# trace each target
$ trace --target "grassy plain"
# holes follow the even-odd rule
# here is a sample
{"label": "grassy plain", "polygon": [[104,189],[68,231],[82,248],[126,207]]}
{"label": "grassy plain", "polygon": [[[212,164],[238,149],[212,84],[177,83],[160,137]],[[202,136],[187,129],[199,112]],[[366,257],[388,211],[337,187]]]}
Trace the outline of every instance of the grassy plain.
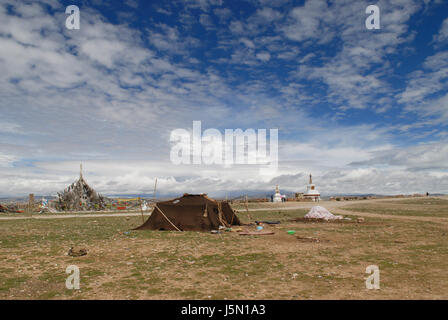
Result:
{"label": "grassy plain", "polygon": [[[280,220],[281,224],[264,226],[276,234],[264,236],[240,236],[236,231],[219,234],[188,232],[129,231],[141,223],[142,216],[118,217],[84,217],[53,219],[0,220],[0,299],[448,299],[448,221],[442,217],[448,217],[448,199],[420,198],[417,199],[383,200],[347,203],[341,208],[352,218],[341,223],[308,223],[291,221],[305,215],[308,209],[303,208],[280,211],[267,204],[265,210],[251,212],[252,220]],[[365,268],[371,264],[380,267],[380,290],[367,290],[365,284]],[[71,264],[80,268],[81,290],[69,290],[65,288],[66,268]],[[88,249],[87,256],[73,257],[66,255],[70,246]],[[421,221],[410,219],[417,216],[433,217],[432,221]],[[242,209],[240,215],[241,221],[248,222],[246,215]],[[319,239],[319,242],[309,242],[297,237]],[[366,219],[361,223],[356,222],[357,215]],[[287,230],[296,230],[296,235],[288,235]],[[257,204],[258,209],[263,208],[262,204]]]}

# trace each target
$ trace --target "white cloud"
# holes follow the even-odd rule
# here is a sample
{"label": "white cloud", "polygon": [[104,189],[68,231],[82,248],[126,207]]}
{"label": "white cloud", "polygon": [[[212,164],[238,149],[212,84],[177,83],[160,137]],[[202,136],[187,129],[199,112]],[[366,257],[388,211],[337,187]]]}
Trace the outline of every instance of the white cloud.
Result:
{"label": "white cloud", "polygon": [[325,43],[337,37],[341,40],[342,47],[332,58],[324,59],[324,64],[320,67],[304,62],[294,75],[300,80],[323,81],[327,86],[328,98],[342,110],[355,109],[370,109],[379,112],[383,112],[392,107],[394,92],[389,83],[384,80],[392,73],[387,56],[398,51],[399,45],[409,41],[408,28],[409,19],[419,8],[418,2],[413,0],[404,0],[399,3],[392,1],[384,1],[378,4],[383,9],[381,15],[382,27],[377,33],[366,29],[364,22],[366,17],[365,10],[367,2],[363,1],[350,2],[346,1],[336,2],[328,9],[325,1],[306,1],[304,5],[293,9],[290,15],[289,24],[281,28],[289,39],[302,42],[306,45]]}
{"label": "white cloud", "polygon": [[281,27],[281,29],[289,39],[301,42],[302,41],[310,39],[316,39],[320,38],[327,33],[331,32],[328,26],[332,21],[331,11],[328,7],[326,0],[312,0],[314,1],[307,0],[303,6],[294,7],[289,14],[289,21],[287,25]]}
{"label": "white cloud", "polygon": [[0,153],[0,167],[8,167],[12,166],[12,163],[17,160],[17,158],[11,155],[5,154]]}
{"label": "white cloud", "polygon": [[235,20],[231,22],[229,26],[230,31],[235,34],[242,34],[244,32],[244,28],[243,24],[239,21],[235,21]]}
{"label": "white cloud", "polygon": [[205,14],[201,14],[199,18],[200,23],[208,30],[210,30],[214,29],[214,24],[212,19],[209,15]]}
{"label": "white cloud", "polygon": [[268,7],[263,7],[265,8],[259,9],[257,10],[256,15],[258,17],[261,19],[265,22],[270,23],[279,19],[283,16],[282,15],[280,12]]}
{"label": "white cloud", "polygon": [[446,42],[448,39],[448,18],[446,18],[443,22],[441,26],[438,34],[434,36],[434,41],[440,43],[446,43]]}
{"label": "white cloud", "polygon": [[226,8],[217,8],[213,10],[214,14],[219,18],[221,22],[226,22],[232,16],[232,12],[230,9]]}
{"label": "white cloud", "polygon": [[435,171],[448,170],[448,162],[445,160],[448,159],[448,145],[447,141],[442,141],[438,142],[426,143],[405,148],[396,148],[389,150],[384,150],[373,153],[375,154],[373,158],[366,161],[360,161],[358,162],[354,161],[353,165],[379,165],[391,167],[395,167],[398,166],[410,171],[417,171],[424,170]]}
{"label": "white cloud", "polygon": [[125,3],[127,5],[130,7],[136,9],[134,8],[138,8],[139,4],[138,0],[126,0]]}
{"label": "white cloud", "polygon": [[421,123],[428,124],[444,124],[448,119],[448,95],[446,92],[446,82],[448,79],[448,51],[442,51],[426,58],[423,64],[423,68],[414,72],[409,75],[409,79],[405,89],[398,97],[399,101],[405,105],[405,111],[414,113],[420,118],[431,118],[430,122],[426,121]]}
{"label": "white cloud", "polygon": [[257,53],[256,56],[258,59],[264,62],[266,62],[270,60],[271,56],[269,53],[270,52],[259,52],[261,53]]}
{"label": "white cloud", "polygon": [[[249,166],[235,166],[231,168],[218,170],[214,167],[202,166],[172,167],[165,162],[143,161],[87,161],[82,163],[85,169],[84,175],[90,185],[102,194],[152,194],[156,176],[158,178],[158,195],[180,195],[185,192],[194,193],[208,193],[212,196],[224,197],[226,193],[242,195],[249,190],[268,193],[272,193],[275,185],[279,183],[281,191],[298,192],[303,192],[307,183],[309,172],[313,173],[313,179],[321,193],[325,195],[340,194],[364,194],[368,193],[383,194],[422,193],[427,191],[431,193],[439,193],[448,192],[448,174],[441,172],[430,173],[419,171],[412,171],[372,167],[366,168],[345,168],[320,171],[316,169],[310,170],[306,164],[296,164],[293,171],[281,170],[277,176],[265,179],[258,175],[258,168]],[[79,162],[40,162],[37,169],[23,168],[19,170],[12,168],[0,168],[0,189],[7,190],[3,195],[25,195],[32,192],[37,195],[54,194],[64,188],[78,177]]]}
{"label": "white cloud", "polygon": [[23,129],[22,128],[19,124],[11,122],[8,122],[0,120],[0,133],[8,133],[19,134],[21,133]]}
{"label": "white cloud", "polygon": [[206,12],[210,10],[212,7],[221,6],[222,6],[222,0],[186,0],[185,2],[184,0],[184,5],[189,8],[199,8],[204,11]]}

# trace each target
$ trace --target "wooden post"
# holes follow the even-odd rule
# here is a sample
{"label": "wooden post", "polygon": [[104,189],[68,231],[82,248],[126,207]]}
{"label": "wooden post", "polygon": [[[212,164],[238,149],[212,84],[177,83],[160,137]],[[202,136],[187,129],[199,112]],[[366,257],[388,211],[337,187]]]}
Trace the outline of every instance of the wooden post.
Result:
{"label": "wooden post", "polygon": [[247,215],[248,215],[249,223],[251,223],[251,218],[248,207],[248,197],[246,194],[245,199],[245,204]]}
{"label": "wooden post", "polygon": [[157,181],[157,177],[155,180],[154,193],[153,194],[154,198],[154,202],[156,199],[156,195]]}
{"label": "wooden post", "polygon": [[143,224],[144,222],[144,216],[143,211],[141,198],[139,196],[138,198],[139,202],[141,211],[142,219]]}
{"label": "wooden post", "polygon": [[29,194],[28,211],[32,216],[32,212],[34,207],[35,197],[34,199],[34,194]]}

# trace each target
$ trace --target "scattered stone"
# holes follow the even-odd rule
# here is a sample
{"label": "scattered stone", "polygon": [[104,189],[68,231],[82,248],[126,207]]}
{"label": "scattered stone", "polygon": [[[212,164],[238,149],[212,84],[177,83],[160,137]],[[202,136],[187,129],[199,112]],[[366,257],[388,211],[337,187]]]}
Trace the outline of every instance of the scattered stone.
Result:
{"label": "scattered stone", "polygon": [[67,254],[67,255],[71,256],[76,257],[87,255],[87,251],[86,249],[82,249],[76,250],[72,247],[71,246]]}

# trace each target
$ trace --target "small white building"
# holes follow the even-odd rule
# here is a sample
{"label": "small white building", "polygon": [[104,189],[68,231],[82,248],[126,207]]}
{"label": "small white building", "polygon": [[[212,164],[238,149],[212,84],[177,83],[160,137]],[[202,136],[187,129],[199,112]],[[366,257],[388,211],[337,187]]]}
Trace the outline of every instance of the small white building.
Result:
{"label": "small white building", "polygon": [[319,201],[320,199],[320,194],[318,190],[317,190],[315,186],[312,182],[312,176],[310,173],[309,184],[307,185],[307,189],[303,196],[306,199],[310,199],[313,201]]}
{"label": "small white building", "polygon": [[280,193],[278,185],[276,185],[275,193],[273,197],[273,202],[282,202],[282,197]]}

